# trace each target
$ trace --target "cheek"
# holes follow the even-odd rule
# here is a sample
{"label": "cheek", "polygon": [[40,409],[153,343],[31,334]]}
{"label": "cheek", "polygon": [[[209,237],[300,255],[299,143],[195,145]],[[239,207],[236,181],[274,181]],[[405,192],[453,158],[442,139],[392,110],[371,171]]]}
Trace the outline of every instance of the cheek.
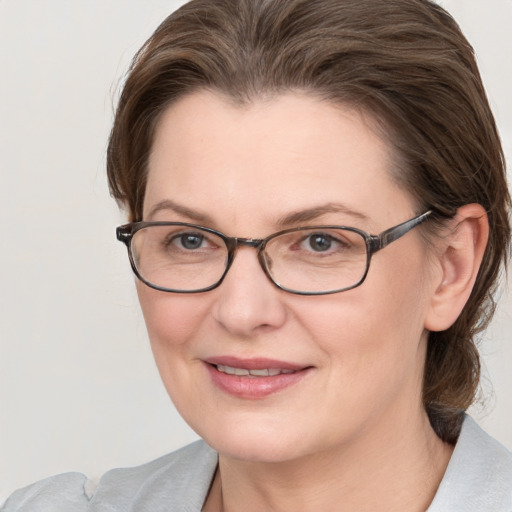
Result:
{"label": "cheek", "polygon": [[201,374],[195,343],[201,337],[197,334],[208,315],[209,308],[208,303],[204,298],[196,294],[189,295],[160,292],[138,283],[138,294],[146,325],[155,361],[163,383],[171,399],[186,421],[190,422],[201,407],[201,399],[198,395],[197,376]]}
{"label": "cheek", "polygon": [[355,378],[374,373],[390,376],[401,367],[407,372],[412,365],[416,371],[421,371],[423,363],[424,317],[428,302],[428,285],[418,267],[418,261],[408,259],[393,265],[381,263],[376,257],[367,280],[359,287],[338,295],[318,297],[304,305],[302,313],[296,316],[307,320],[307,330],[314,335],[317,344],[336,364]]}
{"label": "cheek", "polygon": [[139,282],[137,288],[138,295],[152,348],[158,366],[161,367],[162,359],[172,362],[167,359],[175,353],[191,349],[189,342],[195,338],[195,334],[202,324],[208,310],[209,305],[196,294],[177,294],[161,292],[150,288]]}

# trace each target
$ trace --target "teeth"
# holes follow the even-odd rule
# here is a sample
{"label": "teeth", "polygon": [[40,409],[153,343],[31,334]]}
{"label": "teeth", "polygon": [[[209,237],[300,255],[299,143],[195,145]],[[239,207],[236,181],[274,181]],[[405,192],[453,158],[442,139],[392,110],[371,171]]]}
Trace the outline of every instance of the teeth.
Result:
{"label": "teeth", "polygon": [[[254,376],[264,376],[275,375],[279,373],[279,371],[277,370],[262,369],[258,370],[250,370],[250,372],[249,373]],[[275,371],[278,373],[273,373]]]}
{"label": "teeth", "polygon": [[284,369],[255,369],[251,370],[239,368],[235,368],[220,364],[215,366],[218,371],[231,375],[241,376],[248,377],[258,377],[275,376],[281,374],[289,374],[294,373],[294,370]]}

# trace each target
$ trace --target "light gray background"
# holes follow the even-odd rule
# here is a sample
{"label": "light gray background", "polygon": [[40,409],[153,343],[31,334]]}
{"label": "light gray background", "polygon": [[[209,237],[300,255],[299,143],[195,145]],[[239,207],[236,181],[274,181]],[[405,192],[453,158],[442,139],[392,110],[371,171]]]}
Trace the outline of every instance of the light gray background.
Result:
{"label": "light gray background", "polygon": [[[77,469],[96,479],[108,468],[142,463],[196,438],[173,409],[161,384],[151,356],[124,248],[114,238],[114,227],[125,220],[108,195],[104,167],[106,141],[111,122],[115,90],[133,54],[161,20],[182,2],[157,0],[0,0],[0,151],[1,157],[0,216],[0,501],[15,488],[51,474]],[[512,75],[510,63],[512,0],[442,0],[442,4],[453,13],[474,46],[510,160],[511,156],[512,124]],[[487,375],[483,386],[489,403],[485,410],[473,411],[478,420],[503,443],[512,449],[512,303],[508,292],[482,345]]]}

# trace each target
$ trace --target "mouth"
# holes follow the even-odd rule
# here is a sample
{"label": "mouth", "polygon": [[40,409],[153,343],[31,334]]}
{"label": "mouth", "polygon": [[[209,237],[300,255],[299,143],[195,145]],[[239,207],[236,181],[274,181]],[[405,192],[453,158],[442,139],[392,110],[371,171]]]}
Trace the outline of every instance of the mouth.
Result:
{"label": "mouth", "polygon": [[285,390],[297,384],[313,370],[313,366],[302,366],[286,362],[266,359],[241,359],[229,357],[221,357],[204,361],[213,383],[221,391],[237,398],[252,400],[261,399]]}
{"label": "mouth", "polygon": [[224,373],[228,375],[234,375],[240,377],[258,378],[265,377],[271,377],[283,374],[291,374],[295,373],[301,370],[296,370],[273,368],[254,369],[238,368],[233,367],[225,365],[217,364],[219,365],[214,365],[218,371]]}

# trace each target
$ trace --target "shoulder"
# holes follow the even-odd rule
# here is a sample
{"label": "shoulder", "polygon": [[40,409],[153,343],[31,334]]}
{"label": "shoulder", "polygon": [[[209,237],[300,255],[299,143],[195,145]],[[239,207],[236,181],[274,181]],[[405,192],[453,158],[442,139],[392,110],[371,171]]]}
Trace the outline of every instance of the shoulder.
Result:
{"label": "shoulder", "polygon": [[31,485],[14,493],[7,501],[1,511],[6,512],[112,512],[117,511],[128,512],[191,511],[200,510],[204,501],[217,466],[217,454],[202,441],[198,441],[177,451],[138,467],[114,469],[104,474],[95,490],[91,490],[87,478],[80,473],[70,473],[56,476]]}
{"label": "shoulder", "polygon": [[466,416],[462,429],[451,459],[438,491],[428,512],[443,512],[456,511],[479,512],[485,510],[496,512],[512,512],[512,453],[497,441],[482,430],[472,418]]}
{"label": "shoulder", "polygon": [[193,511],[201,509],[217,466],[218,454],[209,447],[202,441],[198,441],[177,451],[144,465],[133,468],[114,469],[105,474],[102,478],[91,500],[90,508],[91,512],[115,511],[130,512],[165,512],[189,510]]}
{"label": "shoulder", "polygon": [[34,511],[41,512],[80,512],[85,511],[89,500],[87,493],[87,487],[88,481],[84,474],[77,473],[66,473],[42,480],[17,491],[12,494],[1,509],[1,512],[30,512]]}

